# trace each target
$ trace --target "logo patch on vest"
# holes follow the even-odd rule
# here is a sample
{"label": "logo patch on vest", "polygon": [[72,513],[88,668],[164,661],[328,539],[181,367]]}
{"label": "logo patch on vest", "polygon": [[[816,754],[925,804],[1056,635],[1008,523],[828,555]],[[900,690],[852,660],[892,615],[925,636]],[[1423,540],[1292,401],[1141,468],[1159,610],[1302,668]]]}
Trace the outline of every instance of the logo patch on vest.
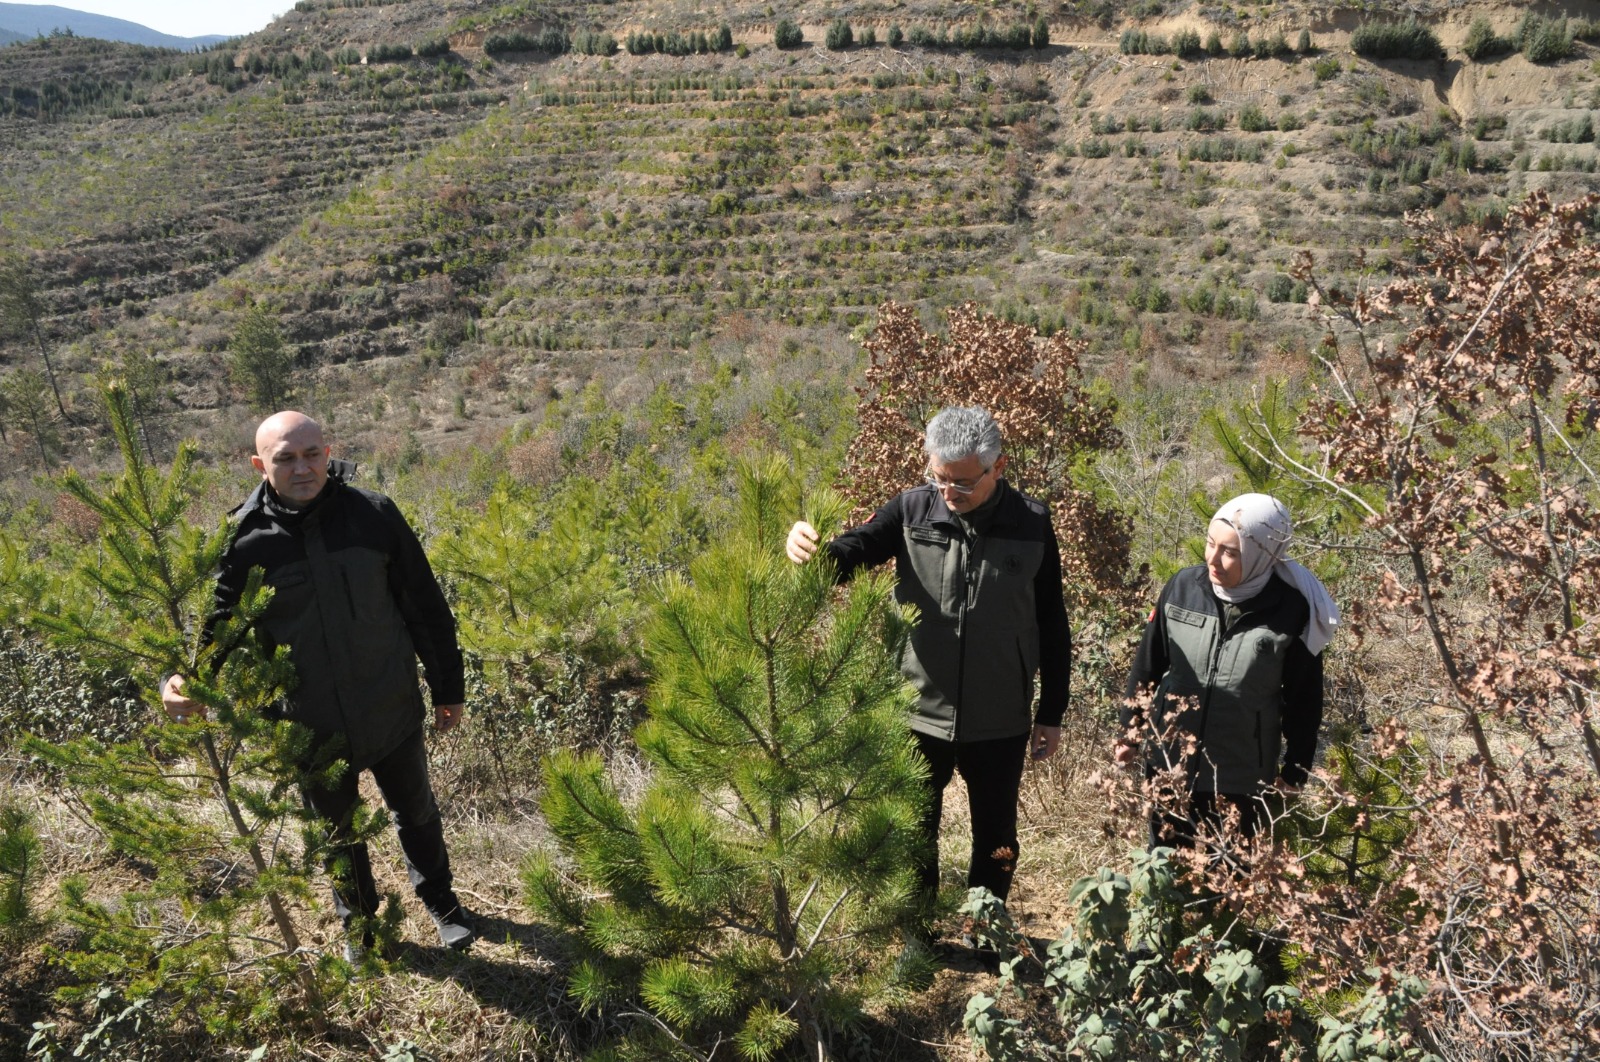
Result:
{"label": "logo patch on vest", "polygon": [[1006,575],[1015,575],[1020,574],[1022,566],[1022,560],[1017,554],[1012,553],[1005,556],[1003,564]]}

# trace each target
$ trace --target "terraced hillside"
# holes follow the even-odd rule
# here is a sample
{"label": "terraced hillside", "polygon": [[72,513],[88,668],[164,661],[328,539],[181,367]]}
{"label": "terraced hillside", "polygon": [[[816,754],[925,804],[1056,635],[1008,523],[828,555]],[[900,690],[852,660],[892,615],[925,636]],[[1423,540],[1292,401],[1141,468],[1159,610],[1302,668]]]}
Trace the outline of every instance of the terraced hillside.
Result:
{"label": "terraced hillside", "polygon": [[[1474,14],[1511,28],[1520,11],[1490,7],[1443,11],[1435,22],[1447,60],[1373,62],[1346,47],[1363,16],[1280,7],[1249,17],[1196,4],[1140,4],[1141,22],[1058,11],[1045,48],[954,47],[949,36],[1026,24],[1030,11],[860,10],[851,47],[825,49],[821,12],[799,11],[807,43],[776,50],[766,10],[723,13],[743,54],[554,55],[483,47],[494,33],[714,31],[709,12],[625,4],[592,7],[413,0],[383,6],[311,0],[233,51],[187,56],[80,41],[44,41],[0,51],[0,215],[9,247],[26,255],[45,292],[46,328],[76,388],[110,351],[153,350],[178,381],[177,400],[190,409],[221,409],[235,398],[216,357],[252,304],[270,311],[295,355],[307,393],[338,408],[348,433],[374,421],[371,386],[399,386],[420,434],[457,429],[466,392],[478,417],[502,423],[596,377],[608,385],[646,362],[670,376],[676,352],[761,325],[838,352],[885,298],[937,307],[973,297],[1016,319],[1088,336],[1099,371],[1221,377],[1295,359],[1315,341],[1288,270],[1301,251],[1317,251],[1333,274],[1386,267],[1402,211],[1425,205],[1463,222],[1539,186],[1565,197],[1598,185],[1592,127],[1600,107],[1600,51],[1579,36],[1563,60],[1534,63],[1517,53],[1471,62],[1456,52]],[[1218,43],[1185,56],[1143,54],[1127,33],[1170,42],[1186,31]],[[34,355],[18,340],[0,355],[13,372]],[[428,57],[377,60],[416,47]]]}

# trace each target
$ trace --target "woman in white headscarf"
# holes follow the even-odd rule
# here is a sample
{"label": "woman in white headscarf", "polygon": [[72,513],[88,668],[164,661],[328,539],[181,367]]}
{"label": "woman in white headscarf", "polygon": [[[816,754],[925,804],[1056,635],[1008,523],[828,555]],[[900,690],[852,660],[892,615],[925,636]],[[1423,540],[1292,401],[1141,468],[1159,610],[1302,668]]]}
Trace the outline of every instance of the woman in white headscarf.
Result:
{"label": "woman in white headscarf", "polygon": [[1181,766],[1188,784],[1189,816],[1158,815],[1152,824],[1152,843],[1193,844],[1196,823],[1217,823],[1230,808],[1238,810],[1241,833],[1252,835],[1261,821],[1261,794],[1269,788],[1292,789],[1303,784],[1313,760],[1323,712],[1323,650],[1336,628],[1340,613],[1327,591],[1310,571],[1285,556],[1293,531],[1287,507],[1267,494],[1241,494],[1218,509],[1208,528],[1204,564],[1183,569],[1168,581],[1149,617],[1129,680],[1116,759],[1130,763],[1142,748],[1150,774]]}

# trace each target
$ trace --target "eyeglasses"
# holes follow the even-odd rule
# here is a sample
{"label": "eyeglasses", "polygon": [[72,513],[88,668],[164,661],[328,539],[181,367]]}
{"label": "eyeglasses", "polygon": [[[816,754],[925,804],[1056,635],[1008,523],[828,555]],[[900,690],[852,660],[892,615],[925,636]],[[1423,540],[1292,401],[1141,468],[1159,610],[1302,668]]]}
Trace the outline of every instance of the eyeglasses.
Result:
{"label": "eyeglasses", "polygon": [[961,495],[970,495],[975,491],[984,478],[993,470],[993,465],[984,469],[977,478],[967,481],[944,480],[931,471],[925,473],[925,481],[939,490],[951,490]]}

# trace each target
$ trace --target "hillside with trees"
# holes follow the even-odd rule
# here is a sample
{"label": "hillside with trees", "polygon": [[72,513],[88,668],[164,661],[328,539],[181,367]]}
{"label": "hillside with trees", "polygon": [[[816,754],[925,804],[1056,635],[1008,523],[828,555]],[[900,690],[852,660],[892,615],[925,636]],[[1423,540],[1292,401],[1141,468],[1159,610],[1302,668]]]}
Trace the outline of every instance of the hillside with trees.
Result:
{"label": "hillside with trees", "polygon": [[[1184,1043],[1215,1057],[1579,1058],[1596,1049],[1600,755],[1593,680],[1595,312],[1600,22],[1542,4],[1222,4],[1177,0],[735,6],[475,0],[303,0],[262,32],[194,54],[60,35],[0,47],[0,587],[0,937],[0,1057],[203,1058],[769,1057],[906,1058],[1158,1057]],[[978,963],[937,970],[926,992],[892,965],[898,876],[833,849],[793,857],[794,874],[838,913],[788,901],[750,867],[780,865],[770,824],[702,820],[718,780],[690,770],[696,738],[737,724],[683,713],[699,645],[736,671],[781,644],[786,675],[896,641],[899,618],[872,582],[833,598],[772,561],[772,525],[858,515],[917,474],[915,430],[940,403],[989,403],[1017,448],[1019,486],[1050,501],[1066,552],[1076,654],[1065,754],[1029,770],[1022,809],[1028,845],[1010,910],[989,931],[1021,951],[1022,1002]],[[288,405],[318,417],[361,476],[409,512],[456,607],[471,674],[468,727],[433,745],[436,784],[471,901],[493,918],[467,957],[402,944],[378,976],[351,976],[294,807],[256,714],[288,681],[269,660],[236,656],[210,693],[232,709],[200,738],[160,723],[154,680],[201,665],[194,639],[224,516],[250,486],[249,435],[263,412]],[[1246,488],[1276,492],[1296,513],[1298,552],[1334,590],[1351,621],[1328,657],[1329,707],[1319,774],[1280,824],[1281,847],[1208,886],[1284,960],[1264,970],[1225,925],[1186,925],[1188,968],[1137,966],[1137,930],[1171,914],[1174,865],[1128,853],[1144,840],[1139,785],[1109,767],[1118,700],[1140,621],[1163,577],[1196,560],[1207,514]],[[777,784],[787,757],[844,755],[810,741],[852,691],[820,683],[801,717],[753,736],[773,761],[736,782],[801,823],[818,794]],[[858,841],[909,813],[889,797],[828,827]],[[390,923],[403,939],[410,892],[387,851]],[[864,777],[899,777],[892,754],[851,745]],[[719,628],[754,586],[775,611]],[[964,897],[946,866],[947,927]],[[800,711],[774,686],[762,712]],[[847,666],[882,683],[870,652]]]}

